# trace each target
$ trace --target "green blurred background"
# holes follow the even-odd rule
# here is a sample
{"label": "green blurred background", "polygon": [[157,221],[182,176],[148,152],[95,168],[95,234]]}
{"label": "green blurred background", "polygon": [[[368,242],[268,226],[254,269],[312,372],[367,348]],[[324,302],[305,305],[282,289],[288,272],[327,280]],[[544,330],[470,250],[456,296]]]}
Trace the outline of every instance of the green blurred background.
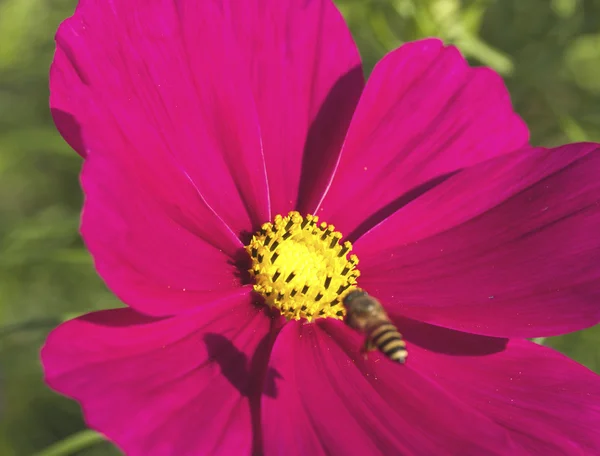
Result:
{"label": "green blurred background", "polygon": [[[80,433],[85,428],[77,405],[49,391],[43,383],[37,353],[48,331],[60,321],[81,313],[120,305],[96,275],[78,234],[79,214],[82,198],[77,177],[81,160],[57,135],[48,112],[47,72],[54,50],[53,35],[60,21],[72,13],[76,0],[0,0],[0,456],[30,456],[74,434],[77,438],[66,442],[76,450],[69,454],[57,448],[42,454],[118,455],[107,442],[97,441],[92,433]],[[534,144],[550,145],[583,140],[600,141],[600,0],[340,0],[336,1],[350,25],[362,53],[366,73],[388,51],[407,41],[426,36],[438,36],[457,45],[474,64],[492,66],[505,77],[517,110],[529,123]],[[600,372],[600,326],[590,330],[543,341],[593,369]]]}

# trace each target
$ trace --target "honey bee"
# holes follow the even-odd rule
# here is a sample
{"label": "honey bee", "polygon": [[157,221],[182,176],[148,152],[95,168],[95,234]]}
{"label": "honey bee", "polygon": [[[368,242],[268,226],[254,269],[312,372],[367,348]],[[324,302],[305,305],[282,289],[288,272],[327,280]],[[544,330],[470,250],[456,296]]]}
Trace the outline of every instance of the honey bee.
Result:
{"label": "honey bee", "polygon": [[407,356],[406,344],[397,328],[391,321],[380,302],[369,294],[364,290],[357,288],[346,295],[343,300],[343,304],[347,310],[346,323],[348,326],[366,334],[366,339],[364,348],[365,356],[368,351],[378,349],[391,360],[401,363],[405,363]]}

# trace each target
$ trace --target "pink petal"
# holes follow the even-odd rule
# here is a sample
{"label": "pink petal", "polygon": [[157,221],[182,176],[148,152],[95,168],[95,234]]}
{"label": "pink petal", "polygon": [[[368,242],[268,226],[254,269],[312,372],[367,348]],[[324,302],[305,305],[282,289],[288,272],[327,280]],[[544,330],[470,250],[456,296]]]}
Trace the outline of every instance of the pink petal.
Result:
{"label": "pink petal", "polygon": [[593,325],[600,321],[600,236],[600,148],[594,144],[576,144],[551,150],[535,149],[504,156],[462,171],[405,207],[373,229],[356,243],[356,251],[361,261],[361,286],[382,300],[391,313],[473,333],[507,337],[527,337],[546,336],[569,332]]}
{"label": "pink petal", "polygon": [[[500,339],[469,335],[422,324],[404,327],[406,338],[412,338],[413,344],[409,344],[409,364],[412,368],[436,383],[460,400],[482,413],[506,429],[519,451],[509,454],[584,455],[595,454],[600,445],[600,377],[582,366],[553,350],[524,340],[511,340],[503,350],[487,353],[464,353],[465,347],[488,347],[497,346]],[[448,354],[448,347],[453,347],[460,353]]]}
{"label": "pink petal", "polygon": [[278,336],[272,351],[270,364],[282,377],[276,397],[262,397],[263,428],[268,436],[264,441],[266,455],[291,455],[324,454],[361,455],[365,454],[442,455],[458,454],[465,455],[501,455],[512,454],[506,432],[482,414],[465,405],[411,368],[385,360],[366,362],[353,350],[363,339],[338,321],[306,325],[293,321],[286,325]]}
{"label": "pink petal", "polygon": [[434,183],[436,179],[456,170],[517,149],[528,143],[528,131],[521,119],[513,112],[507,91],[500,77],[488,68],[471,68],[455,47],[444,48],[440,40],[428,39],[404,45],[387,55],[374,69],[359,103],[344,144],[338,167],[328,192],[320,204],[318,213],[351,239],[355,239],[367,229],[385,218]]}
{"label": "pink petal", "polygon": [[238,249],[232,249],[231,256],[213,246],[210,235],[206,236],[206,228],[212,228],[218,235],[219,229],[207,223],[203,226],[201,218],[194,214],[194,207],[198,208],[198,201],[192,197],[186,200],[186,195],[179,193],[173,198],[166,195],[164,199],[156,198],[161,192],[159,185],[166,189],[182,189],[176,176],[168,176],[167,169],[163,170],[162,176],[170,179],[171,187],[164,183],[139,182],[137,174],[124,172],[117,161],[101,154],[91,154],[85,161],[82,174],[82,182],[86,195],[81,230],[87,246],[94,256],[96,268],[111,289],[123,302],[144,313],[154,315],[171,315],[196,307],[241,287],[238,270],[232,257]]}
{"label": "pink petal", "polygon": [[246,296],[238,296],[178,317],[160,319],[143,316],[130,309],[118,309],[93,313],[65,323],[50,334],[41,354],[47,382],[52,388],[80,402],[88,425],[104,434],[118,445],[127,455],[196,456],[202,454],[249,454],[253,444],[253,432],[260,433],[260,429],[253,429],[253,416],[259,412],[249,404],[260,394],[260,386],[255,379],[262,376],[254,368],[267,360],[263,342],[269,330],[270,321],[263,313],[251,307]]}
{"label": "pink petal", "polygon": [[181,181],[177,187],[162,189],[173,200],[183,187],[193,214],[199,214],[210,227],[207,231],[230,229],[235,235],[269,219],[268,192],[258,119],[247,72],[237,70],[243,65],[243,59],[229,22],[213,2],[152,0],[116,1],[81,0],[74,16],[62,24],[57,34],[57,52],[51,74],[51,104],[59,130],[69,138],[80,135],[83,155],[109,155],[122,164],[127,178],[134,172],[146,187],[150,179],[162,186],[172,175]]}
{"label": "pink petal", "polygon": [[343,18],[330,0],[254,0],[246,1],[231,0],[222,2],[242,50],[245,65],[240,69],[249,77],[260,122],[269,185],[272,214],[284,214],[300,205],[313,196],[320,197],[336,163],[350,121],[364,84],[359,53]]}

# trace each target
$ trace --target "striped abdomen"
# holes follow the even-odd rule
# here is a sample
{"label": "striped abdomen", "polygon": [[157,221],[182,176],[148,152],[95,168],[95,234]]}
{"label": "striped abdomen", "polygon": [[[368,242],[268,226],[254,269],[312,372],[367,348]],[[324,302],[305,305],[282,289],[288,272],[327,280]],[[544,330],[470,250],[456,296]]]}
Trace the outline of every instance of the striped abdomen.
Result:
{"label": "striped abdomen", "polygon": [[375,326],[370,330],[368,335],[370,344],[378,349],[391,360],[402,363],[406,361],[407,355],[406,344],[397,328],[390,321],[383,321]]}

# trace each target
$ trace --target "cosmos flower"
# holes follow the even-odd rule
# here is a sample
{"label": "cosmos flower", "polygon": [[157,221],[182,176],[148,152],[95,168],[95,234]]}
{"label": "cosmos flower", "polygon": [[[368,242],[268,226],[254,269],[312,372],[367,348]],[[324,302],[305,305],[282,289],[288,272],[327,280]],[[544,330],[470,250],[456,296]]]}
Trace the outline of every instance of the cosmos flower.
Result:
{"label": "cosmos flower", "polygon": [[[52,113],[60,133],[84,159],[81,179],[85,195],[81,231],[101,277],[128,307],[92,313],[63,324],[50,334],[41,355],[48,385],[81,403],[86,421],[131,456],[268,455],[449,455],[594,454],[600,446],[600,380],[594,373],[550,349],[530,342],[525,338],[556,335],[595,325],[600,319],[600,156],[598,144],[574,144],[552,149],[529,147],[527,127],[513,111],[501,78],[488,68],[470,68],[457,49],[432,39],[406,44],[382,58],[365,85],[359,55],[343,19],[329,0],[81,0],[73,17],[61,24],[50,79]],[[378,298],[407,341],[408,360],[403,366],[376,352],[360,354],[365,336],[344,324],[343,296],[358,286]]]}

